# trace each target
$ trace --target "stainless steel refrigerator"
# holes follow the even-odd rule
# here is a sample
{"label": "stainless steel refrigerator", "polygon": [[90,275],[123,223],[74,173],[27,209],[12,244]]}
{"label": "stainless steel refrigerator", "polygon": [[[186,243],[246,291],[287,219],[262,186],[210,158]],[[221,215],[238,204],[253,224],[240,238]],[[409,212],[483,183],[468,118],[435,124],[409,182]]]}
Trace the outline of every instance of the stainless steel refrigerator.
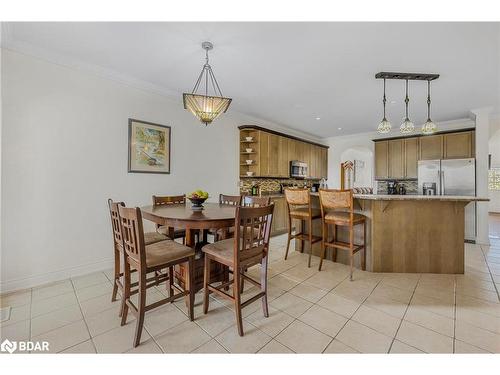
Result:
{"label": "stainless steel refrigerator", "polygon": [[[418,162],[418,194],[424,194],[424,190],[427,192],[434,190],[436,195],[451,195],[476,196],[475,161],[474,157],[469,159],[427,160]],[[476,237],[476,202],[471,202],[465,206],[465,239],[469,241],[475,241]]]}

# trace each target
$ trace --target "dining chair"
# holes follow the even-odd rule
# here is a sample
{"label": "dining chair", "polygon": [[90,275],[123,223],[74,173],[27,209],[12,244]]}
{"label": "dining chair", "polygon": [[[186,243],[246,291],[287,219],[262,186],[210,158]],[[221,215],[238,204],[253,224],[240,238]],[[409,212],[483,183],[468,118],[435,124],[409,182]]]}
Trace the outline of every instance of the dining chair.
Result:
{"label": "dining chair", "polygon": [[[218,241],[222,239],[232,238],[234,234],[234,227],[228,228],[223,228],[216,230],[212,230],[208,232],[214,236],[214,242]],[[219,204],[224,205],[237,206],[241,205],[242,201],[242,196],[238,195],[236,196],[221,194],[219,194]]]}
{"label": "dining chair", "polygon": [[[361,261],[362,270],[366,270],[366,216],[354,212],[353,197],[353,190],[320,189],[319,192],[323,230],[320,262],[319,265],[319,271],[321,271],[322,263],[325,256],[326,248],[330,247],[334,249],[333,257],[333,261],[336,261],[337,249],[349,250],[350,270],[350,279],[352,282],[353,276],[353,260],[354,254],[363,249]],[[354,244],[354,227],[357,225],[363,225],[363,244]],[[347,227],[349,232],[349,242],[340,241],[337,237],[337,226]],[[333,225],[333,236],[332,241],[328,241],[328,229],[329,225]]]}
{"label": "dining chair", "polygon": [[[204,253],[204,299],[203,308],[204,314],[208,314],[209,304],[209,294],[213,293],[233,301],[234,305],[239,336],[244,336],[242,321],[242,308],[261,298],[264,317],[268,317],[267,288],[267,269],[268,263],[269,241],[274,204],[261,207],[248,207],[240,206],[236,207],[235,230],[234,238],[221,241],[206,245],[201,249]],[[210,283],[210,273],[212,261],[233,269],[233,278],[216,286]],[[245,301],[242,301],[240,285],[242,278],[260,288],[259,292]],[[260,271],[261,275],[259,282],[242,273],[242,270],[261,263]],[[224,289],[232,284],[232,295]]]}
{"label": "dining chair", "polygon": [[[115,202],[111,199],[108,199],[108,205],[111,219],[113,238],[114,268],[114,278],[112,296],[111,298],[112,302],[116,301],[117,292],[120,291],[121,296],[123,296],[123,284],[121,280],[123,273],[121,270],[121,259],[123,259],[123,242],[119,216],[118,207],[125,207],[124,202]],[[167,240],[167,237],[157,232],[146,232],[144,235],[144,240],[146,245],[152,244],[161,241]]]}
{"label": "dining chair", "polygon": [[254,196],[244,195],[242,201],[242,205],[245,206],[255,207],[266,206],[270,204],[271,203],[271,199],[270,197],[262,196]]}
{"label": "dining chair", "polygon": [[[286,261],[288,255],[290,243],[292,239],[299,239],[301,242],[301,252],[304,251],[305,240],[309,242],[310,248],[308,263],[308,268],[311,265],[312,249],[314,243],[321,241],[322,237],[320,236],[313,236],[313,229],[312,231],[313,220],[321,218],[321,212],[319,208],[313,208],[311,202],[310,191],[306,188],[301,189],[295,188],[287,188],[284,190],[288,216],[288,237],[285,258]],[[292,220],[294,219],[299,220],[301,228],[299,232],[295,231],[295,234],[292,234]],[[308,223],[308,233],[305,233],[305,224]]]}
{"label": "dining chair", "polygon": [[[153,206],[173,205],[175,204],[182,205],[180,204],[186,205],[186,195],[168,196],[159,196],[153,195],[152,198],[153,202]],[[185,229],[162,226],[156,223],[156,228],[157,232],[167,236],[172,239],[177,239],[181,238],[184,245],[186,233]]]}
{"label": "dining chair", "polygon": [[[134,347],[139,346],[146,312],[184,296],[188,307],[190,321],[194,320],[194,260],[195,250],[169,239],[149,245],[145,245],[141,211],[139,207],[129,208],[118,206],[123,241],[124,255],[124,297],[122,301],[122,309],[121,326],[125,325],[129,309],[137,319],[135,335],[133,343]],[[187,263],[187,284],[184,289],[174,284],[177,293],[148,305],[146,303],[146,290],[156,285],[156,282],[148,282],[146,275],[152,272],[157,272],[182,263]],[[131,270],[136,270],[138,274],[138,287],[132,291],[131,284]],[[137,307],[131,299],[132,294],[138,294],[138,302]]]}

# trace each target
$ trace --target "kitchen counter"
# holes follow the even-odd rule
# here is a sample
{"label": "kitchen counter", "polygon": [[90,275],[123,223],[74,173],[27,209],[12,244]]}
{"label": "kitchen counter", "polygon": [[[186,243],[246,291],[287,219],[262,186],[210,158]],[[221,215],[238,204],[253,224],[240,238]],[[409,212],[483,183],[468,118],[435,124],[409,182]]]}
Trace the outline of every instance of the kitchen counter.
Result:
{"label": "kitchen counter", "polygon": [[[355,212],[366,216],[367,228],[366,234],[367,270],[374,272],[464,274],[465,206],[474,201],[488,201],[488,199],[474,196],[442,196],[355,194]],[[349,232],[346,227],[337,226],[339,241],[349,241]],[[355,226],[354,241],[357,245],[363,242],[363,233],[362,226]],[[348,251],[337,250],[337,262],[348,264]],[[321,220],[317,219],[313,223],[313,235],[322,236]],[[319,255],[322,244],[316,243],[313,247],[313,254]],[[314,206],[319,207],[318,193],[312,193]],[[301,250],[304,245],[301,241],[296,241],[296,250]],[[360,268],[360,252],[355,257],[355,264]],[[327,258],[332,259],[332,250],[327,250]],[[309,245],[305,243],[305,252],[309,252]],[[331,228],[328,233],[333,233]]]}

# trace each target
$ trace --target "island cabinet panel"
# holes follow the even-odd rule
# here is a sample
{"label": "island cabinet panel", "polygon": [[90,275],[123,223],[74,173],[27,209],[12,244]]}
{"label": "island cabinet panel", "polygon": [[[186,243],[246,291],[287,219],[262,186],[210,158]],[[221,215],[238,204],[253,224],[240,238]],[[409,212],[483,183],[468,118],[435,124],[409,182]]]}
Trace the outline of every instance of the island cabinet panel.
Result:
{"label": "island cabinet panel", "polygon": [[418,149],[419,139],[415,137],[416,138],[408,138],[404,140],[405,168],[405,178],[418,178]]}
{"label": "island cabinet panel", "polygon": [[443,142],[444,152],[444,158],[447,159],[465,158],[469,158],[474,156],[472,152],[472,132],[461,132],[459,133],[445,134]]}
{"label": "island cabinet panel", "polygon": [[286,205],[285,198],[280,197],[278,198],[273,198],[272,201],[274,205],[273,219],[271,229],[271,235],[276,235],[285,233],[287,230],[287,218]]}
{"label": "island cabinet panel", "polygon": [[419,148],[419,160],[434,160],[443,158],[443,135],[434,135],[430,136],[420,137]]}
{"label": "island cabinet panel", "polygon": [[389,178],[401,178],[405,177],[404,174],[404,142],[401,138],[397,140],[392,140],[388,142],[388,167],[389,171],[388,174]]}
{"label": "island cabinet panel", "polygon": [[375,178],[379,179],[388,178],[389,169],[388,168],[388,155],[389,145],[388,141],[376,141],[375,144]]}

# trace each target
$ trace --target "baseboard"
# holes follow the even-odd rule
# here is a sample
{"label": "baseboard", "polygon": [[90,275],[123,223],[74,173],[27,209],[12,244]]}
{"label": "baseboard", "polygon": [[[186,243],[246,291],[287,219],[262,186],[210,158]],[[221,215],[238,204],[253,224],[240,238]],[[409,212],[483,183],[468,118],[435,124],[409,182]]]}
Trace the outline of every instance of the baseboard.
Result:
{"label": "baseboard", "polygon": [[101,271],[112,268],[114,265],[114,260],[111,258],[79,266],[37,275],[16,279],[7,280],[0,283],[0,294],[22,290],[66,279],[72,277],[80,276],[89,273]]}

